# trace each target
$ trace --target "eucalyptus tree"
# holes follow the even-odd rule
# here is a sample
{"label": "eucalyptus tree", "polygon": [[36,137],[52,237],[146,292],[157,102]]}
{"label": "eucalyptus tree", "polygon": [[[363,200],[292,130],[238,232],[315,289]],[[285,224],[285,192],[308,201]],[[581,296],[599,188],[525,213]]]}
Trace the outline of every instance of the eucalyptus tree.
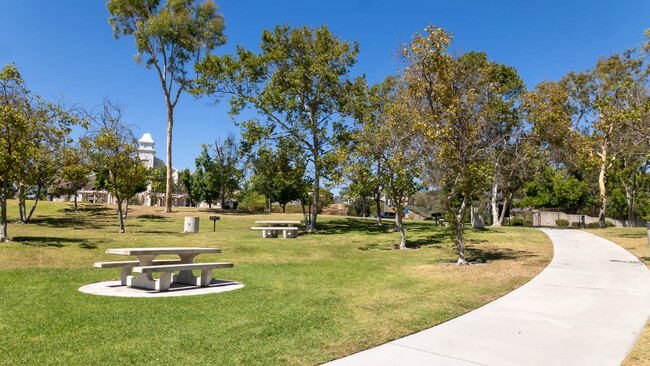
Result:
{"label": "eucalyptus tree", "polygon": [[401,236],[399,248],[406,249],[406,235],[403,223],[405,212],[404,199],[417,191],[417,182],[420,172],[420,151],[414,147],[419,145],[416,125],[412,123],[415,115],[399,79],[388,76],[379,87],[382,92],[375,91],[375,97],[382,100],[377,100],[378,109],[367,118],[361,118],[359,123],[352,136],[355,146],[355,152],[361,156],[371,157],[381,163],[382,169],[381,174],[377,178],[383,182],[384,190],[393,202],[396,215],[395,225]]}
{"label": "eucalyptus tree", "polygon": [[[386,170],[384,159],[385,155],[384,146],[380,144],[374,144],[370,139],[377,138],[372,136],[376,129],[383,123],[388,114],[389,105],[394,102],[397,95],[396,89],[398,80],[395,76],[387,76],[383,82],[369,86],[362,80],[355,85],[353,95],[356,96],[349,108],[356,124],[351,134],[347,151],[343,151],[347,162],[346,166],[352,181],[356,183],[356,190],[358,194],[372,194],[376,207],[377,225],[382,225],[381,210],[381,196],[385,189],[386,180]],[[357,144],[361,139],[367,139],[366,143],[362,145]]]}
{"label": "eucalyptus tree", "polygon": [[121,107],[112,102],[105,100],[99,111],[90,112],[88,118],[92,123],[92,127],[85,142],[84,146],[90,158],[99,186],[108,190],[116,200],[119,220],[119,232],[124,233],[124,221],[125,213],[122,205],[131,197],[146,186],[146,170],[137,153],[137,141],[130,127],[124,124]]}
{"label": "eucalyptus tree", "polygon": [[572,117],[573,130],[585,126],[583,137],[584,159],[588,160],[597,168],[599,193],[599,221],[601,227],[605,227],[605,214],[607,207],[607,182],[609,169],[624,156],[635,153],[640,149],[647,152],[650,148],[650,100],[648,96],[649,76],[644,60],[632,49],[620,54],[615,54],[598,60],[594,69],[576,73],[572,72],[563,78],[563,83],[569,91],[569,100],[575,111]]}
{"label": "eucalyptus tree", "polygon": [[172,131],[174,123],[174,109],[183,91],[191,87],[194,80],[189,73],[188,66],[200,59],[203,52],[208,53],[218,46],[224,44],[226,39],[223,33],[225,26],[223,16],[218,12],[218,8],[212,0],[199,3],[193,0],[169,0],[161,4],[161,0],[109,0],[106,5],[111,15],[108,20],[112,27],[115,38],[131,35],[134,37],[137,50],[135,61],[149,69],[155,69],[160,80],[164,93],[167,116],[167,140],[166,153],[167,179],[165,203],[165,212],[171,212],[173,179],[172,170]]}
{"label": "eucalyptus tree", "polygon": [[[425,181],[432,186],[446,187],[449,191],[445,201],[448,220],[455,233],[459,257],[458,264],[466,264],[462,234],[465,212],[473,194],[488,190],[494,166],[490,163],[494,148],[505,139],[503,132],[496,124],[497,119],[493,118],[493,106],[502,100],[507,86],[492,77],[495,64],[488,61],[484,52],[469,52],[458,56],[447,52],[453,36],[440,28],[429,25],[422,34],[416,31],[411,42],[402,48],[401,54],[406,66],[403,75],[410,98],[418,113],[415,121],[425,142]],[[457,196],[463,197],[458,205],[453,202]]]}
{"label": "eucalyptus tree", "polygon": [[251,107],[265,118],[261,123],[251,122],[243,125],[244,129],[258,129],[265,126],[273,126],[276,139],[291,139],[306,152],[305,158],[310,164],[313,174],[313,205],[308,230],[316,230],[321,181],[334,173],[336,136],[342,125],[342,118],[350,99],[350,90],[353,83],[349,78],[350,68],[355,64],[359,45],[340,40],[330,32],[327,26],[312,28],[304,26],[292,29],[286,26],[276,26],[274,30],[265,30],[262,35],[261,53],[257,54],[238,45],[236,54],[221,56],[206,56],[195,68],[201,75],[193,92],[197,95],[210,95],[218,99],[229,95],[232,115],[237,116],[245,109]]}

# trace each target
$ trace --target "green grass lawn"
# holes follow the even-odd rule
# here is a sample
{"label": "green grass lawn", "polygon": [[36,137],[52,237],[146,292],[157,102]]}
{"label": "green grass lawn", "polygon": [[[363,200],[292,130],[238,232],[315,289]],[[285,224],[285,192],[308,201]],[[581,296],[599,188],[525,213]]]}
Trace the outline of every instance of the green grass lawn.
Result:
{"label": "green grass lawn", "polygon": [[[488,264],[462,267],[448,264],[458,258],[450,234],[428,221],[406,221],[407,238],[413,248],[401,251],[388,248],[399,242],[399,233],[392,232],[392,222],[378,228],[372,219],[319,216],[319,233],[300,233],[297,240],[263,239],[260,231],[249,230],[257,219],[302,219],[296,214],[250,214],[242,212],[218,212],[217,231],[212,233],[211,210],[183,209],[168,215],[159,207],[131,207],[124,234],[118,234],[115,206],[81,205],[82,212],[66,212],[71,203],[40,202],[32,225],[9,224],[9,236],[17,241],[0,245],[0,364],[215,364],[226,365],[319,364],[436,325],[484,304],[522,285],[544,268],[553,255],[550,240],[540,231],[528,228],[494,228],[466,231],[468,259]],[[125,298],[96,296],[78,292],[80,285],[119,278],[119,270],[91,268],[95,261],[123,260],[128,258],[104,254],[107,248],[193,246],[222,248],[222,254],[200,255],[195,261],[229,261],[235,268],[214,270],[213,277],[244,282],[245,288],[218,294],[165,298]],[[183,217],[200,216],[200,233],[183,235]],[[9,206],[10,215],[18,208]]]}

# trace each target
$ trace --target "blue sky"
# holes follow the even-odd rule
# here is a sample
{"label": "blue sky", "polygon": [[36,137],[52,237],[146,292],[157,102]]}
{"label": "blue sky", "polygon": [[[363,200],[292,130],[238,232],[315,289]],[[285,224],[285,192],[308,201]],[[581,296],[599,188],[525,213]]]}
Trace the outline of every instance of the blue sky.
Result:
{"label": "blue sky", "polygon": [[[433,23],[454,34],[453,48],[462,51],[477,50],[487,52],[489,59],[516,67],[530,90],[541,80],[557,80],[567,73],[592,67],[598,58],[634,47],[642,41],[643,32],[650,27],[650,1],[461,1],[383,1],[363,0],[333,1],[272,1],[216,0],[226,21],[227,44],[212,52],[218,54],[231,53],[237,43],[257,51],[262,30],[281,24],[318,26],[326,23],[339,38],[360,42],[360,53],[352,74],[365,74],[371,82],[380,82],[387,74],[394,74],[399,65],[393,58],[399,43],[410,41],[413,32]],[[32,91],[51,101],[63,93],[65,102],[81,104],[88,108],[98,105],[106,97],[125,105],[125,122],[135,125],[138,136],[147,131],[152,134],[160,158],[165,159],[166,114],[163,95],[157,75],[134,62],[135,48],[132,38],[113,39],[104,1],[74,0],[0,0],[0,64],[15,63]],[[178,169],[193,168],[202,144],[225,138],[229,132],[238,133],[226,112],[225,101],[216,107],[207,100],[196,100],[184,93],[175,111],[173,165]]]}

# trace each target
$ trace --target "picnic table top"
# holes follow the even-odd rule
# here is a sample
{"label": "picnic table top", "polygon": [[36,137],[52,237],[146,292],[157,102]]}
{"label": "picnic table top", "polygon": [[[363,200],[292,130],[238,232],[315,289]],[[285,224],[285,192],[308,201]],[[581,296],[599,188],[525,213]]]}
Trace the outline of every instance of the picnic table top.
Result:
{"label": "picnic table top", "polygon": [[134,255],[152,255],[175,254],[191,254],[214,253],[221,253],[221,249],[215,248],[184,247],[160,247],[156,248],[123,248],[107,249],[106,252],[108,254],[127,255],[127,256]]}
{"label": "picnic table top", "polygon": [[303,222],[301,221],[292,221],[290,220],[288,221],[284,220],[286,221],[279,220],[281,221],[275,220],[267,220],[265,221],[255,221],[256,223],[269,224],[300,224]]}

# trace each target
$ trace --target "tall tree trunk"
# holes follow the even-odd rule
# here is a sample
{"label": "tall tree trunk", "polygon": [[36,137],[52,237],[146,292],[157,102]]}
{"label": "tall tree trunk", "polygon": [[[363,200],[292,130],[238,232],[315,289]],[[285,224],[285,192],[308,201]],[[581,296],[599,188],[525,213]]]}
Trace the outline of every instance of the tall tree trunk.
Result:
{"label": "tall tree trunk", "polygon": [[286,214],[286,202],[285,204],[281,204],[281,206],[284,214],[285,212]]}
{"label": "tall tree trunk", "polygon": [[[320,176],[318,167],[316,167],[314,175],[315,179],[314,182],[313,203],[312,213],[308,229],[310,232],[316,231],[316,225],[319,205],[320,183]],[[317,154],[314,155],[317,157]]]}
{"label": "tall tree trunk", "polygon": [[446,204],[448,212],[451,213],[452,220],[450,224],[454,230],[456,238],[456,241],[459,257],[457,264],[460,265],[468,264],[468,263],[465,257],[463,241],[462,234],[462,225],[464,217],[466,206],[469,198],[466,194],[464,197],[460,207],[456,215],[455,216],[451,204],[451,200],[453,197],[453,195],[449,195],[446,200]]}
{"label": "tall tree trunk", "polygon": [[504,197],[504,200],[502,209],[500,215],[498,219],[498,226],[502,226],[505,215],[506,212],[511,201],[510,199],[512,195],[507,196],[509,197]]}
{"label": "tall tree trunk", "polygon": [[[221,209],[224,210],[225,208],[225,184],[223,181],[221,184]],[[222,178],[223,180],[223,175]]]}
{"label": "tall tree trunk", "polygon": [[307,227],[308,227],[309,221],[307,212],[304,201],[304,197],[300,202],[301,202],[301,207],[304,219],[306,226]]}
{"label": "tall tree trunk", "polygon": [[367,205],[366,201],[366,197],[364,196],[362,196],[362,217],[367,217],[366,212]]}
{"label": "tall tree trunk", "polygon": [[42,186],[40,184],[37,186],[37,190],[35,199],[31,209],[30,210],[29,214],[27,215],[26,220],[27,223],[30,222],[32,216],[38,202],[40,198],[40,195],[42,190]]}
{"label": "tall tree trunk", "polygon": [[20,184],[19,188],[17,192],[18,203],[19,219],[17,223],[23,224],[26,223],[25,210],[26,203],[25,202],[25,189],[23,184]]}
{"label": "tall tree trunk", "polygon": [[490,204],[491,204],[492,218],[492,226],[495,227],[501,226],[501,222],[499,219],[499,211],[497,198],[498,190],[498,184],[495,178],[495,182],[492,186]]}
{"label": "tall tree trunk", "polygon": [[271,190],[268,190],[267,193],[267,206],[265,211],[268,213],[271,213],[272,207],[271,208],[272,204],[271,202],[272,198],[272,194]]}
{"label": "tall tree trunk", "polygon": [[399,230],[401,237],[400,243],[399,245],[399,249],[406,249],[406,240],[405,231],[403,223],[403,209],[402,209],[400,204],[396,204],[396,210],[397,208],[396,217],[396,229]]}
{"label": "tall tree trunk", "polygon": [[167,168],[165,206],[165,212],[168,213],[172,212],[172,187],[173,183],[172,166],[172,143],[173,115],[173,107],[170,101],[169,95],[166,94],[167,112],[168,123],[167,130],[167,144],[166,149],[167,157],[166,166]]}
{"label": "tall tree trunk", "polygon": [[73,211],[77,212],[76,211],[78,210],[77,199],[77,192],[75,192],[74,195]]}
{"label": "tall tree trunk", "polygon": [[118,208],[118,212],[119,224],[120,228],[119,233],[123,233],[125,232],[124,227],[124,221],[122,209],[122,200],[118,198],[117,194],[116,196],[117,204]]}
{"label": "tall tree trunk", "polygon": [[11,242],[7,234],[7,190],[4,182],[0,190],[0,242]]}
{"label": "tall tree trunk", "polygon": [[606,151],[607,150],[603,149],[601,159],[602,157],[598,179],[599,191],[600,204],[599,219],[599,224],[601,228],[605,228],[605,214],[607,206],[606,187],[606,170],[607,166],[606,155]]}
{"label": "tall tree trunk", "polygon": [[128,219],[128,216],[129,200],[128,197],[125,201],[125,208],[124,213],[123,215],[124,219]]}
{"label": "tall tree trunk", "polygon": [[381,212],[381,192],[378,187],[375,193],[376,210],[377,221],[376,225],[381,227],[382,223]]}
{"label": "tall tree trunk", "polygon": [[[376,211],[377,219],[377,224],[376,222],[377,227],[382,225],[381,210],[381,195],[382,191],[380,188],[380,184],[377,184],[375,191]],[[377,163],[377,179],[379,179],[381,171],[381,163],[380,159]]]}

